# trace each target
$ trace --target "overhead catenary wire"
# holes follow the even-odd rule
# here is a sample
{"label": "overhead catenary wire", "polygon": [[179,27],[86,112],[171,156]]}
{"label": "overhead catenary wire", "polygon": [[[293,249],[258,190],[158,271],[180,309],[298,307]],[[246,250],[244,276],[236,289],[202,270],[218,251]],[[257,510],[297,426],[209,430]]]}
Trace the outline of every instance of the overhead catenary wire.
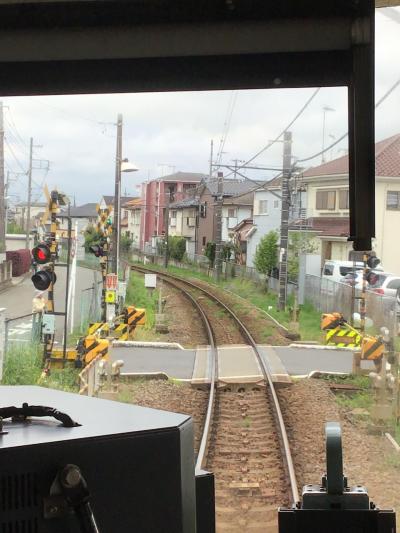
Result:
{"label": "overhead catenary wire", "polygon": [[[301,159],[297,159],[295,164],[305,162],[313,159],[320,156],[334,147],[340,142],[348,136],[348,132],[346,132],[330,145],[323,150],[310,156]],[[377,109],[386,99],[400,84],[400,77],[384,94],[375,104],[375,109]]]}
{"label": "overhead catenary wire", "polygon": [[[293,118],[277,136],[253,156],[242,165],[237,167],[239,169],[244,167],[253,161],[263,153],[267,150],[280,139],[289,128],[294,124],[307,108],[318,93],[322,89],[320,87],[315,90],[305,103],[296,114]],[[232,174],[234,173],[232,172],[226,176],[227,177]]]}
{"label": "overhead catenary wire", "polygon": [[227,110],[226,117],[224,123],[224,128],[219,147],[216,160],[218,165],[220,163],[223,153],[226,141],[229,131],[232,117],[235,106],[237,101],[238,91],[232,91],[230,97]]}

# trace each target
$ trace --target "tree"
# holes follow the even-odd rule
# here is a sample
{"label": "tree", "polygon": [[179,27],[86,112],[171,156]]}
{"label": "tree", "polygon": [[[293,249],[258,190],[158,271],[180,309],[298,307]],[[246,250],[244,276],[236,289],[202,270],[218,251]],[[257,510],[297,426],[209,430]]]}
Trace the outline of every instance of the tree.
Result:
{"label": "tree", "polygon": [[186,240],[184,237],[176,236],[171,236],[168,240],[169,257],[178,261],[182,261],[183,258],[186,251]]}
{"label": "tree", "polygon": [[277,267],[278,257],[278,241],[279,237],[277,231],[269,231],[261,240],[259,244],[256,249],[256,252],[254,260],[254,264],[257,271],[263,274],[270,275],[273,268]]}
{"label": "tree", "polygon": [[313,253],[317,250],[317,243],[313,242],[314,236],[304,232],[289,232],[288,255],[288,278],[293,281],[298,280],[299,268],[299,258],[300,254]]}
{"label": "tree", "polygon": [[208,259],[212,268],[214,265],[216,248],[216,244],[213,242],[209,242],[206,244],[205,251],[205,255]]}
{"label": "tree", "polygon": [[85,231],[84,234],[85,242],[84,247],[86,252],[88,252],[90,247],[90,246],[97,245],[99,244],[102,237],[102,234],[98,232],[96,228],[92,225],[89,225]]}
{"label": "tree", "polygon": [[131,249],[133,241],[129,236],[125,234],[126,235],[122,235],[120,239],[120,246],[121,252],[128,253]]}

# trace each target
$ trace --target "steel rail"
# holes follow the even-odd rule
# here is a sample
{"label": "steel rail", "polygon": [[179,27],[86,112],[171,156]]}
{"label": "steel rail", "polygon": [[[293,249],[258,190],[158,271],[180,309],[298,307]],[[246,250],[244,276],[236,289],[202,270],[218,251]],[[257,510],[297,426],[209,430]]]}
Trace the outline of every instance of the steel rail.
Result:
{"label": "steel rail", "polygon": [[[217,375],[217,355],[215,333],[207,316],[200,305],[192,295],[177,283],[166,277],[164,281],[177,289],[184,294],[184,296],[188,298],[197,310],[199,314],[206,332],[211,349],[211,362],[210,390],[207,408],[203,429],[202,436],[197,456],[195,468],[197,472],[205,468],[206,454],[211,433],[211,426],[214,410]],[[147,272],[150,271],[144,268],[130,266],[141,272]]]}
{"label": "steel rail", "polygon": [[202,287],[192,282],[180,277],[154,269],[133,265],[130,266],[134,269],[149,272],[154,272],[165,278],[174,279],[204,293],[211,299],[218,303],[234,319],[242,333],[252,347],[254,351],[265,379],[268,385],[267,389],[270,395],[281,444],[281,448],[284,450],[283,459],[289,481],[293,504],[299,501],[299,495],[296,477],[288,438],[279,402],[272,379],[271,371],[258,350],[256,342],[249,331],[243,323],[229,307],[216,296]]}

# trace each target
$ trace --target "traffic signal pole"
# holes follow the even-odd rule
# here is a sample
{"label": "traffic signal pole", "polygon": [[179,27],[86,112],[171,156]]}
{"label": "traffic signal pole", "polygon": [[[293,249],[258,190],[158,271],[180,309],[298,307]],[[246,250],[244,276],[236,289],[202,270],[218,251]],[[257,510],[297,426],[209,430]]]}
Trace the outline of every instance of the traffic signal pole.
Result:
{"label": "traffic signal pole", "polygon": [[122,151],[122,114],[118,114],[117,121],[117,131],[116,154],[115,181],[114,204],[113,236],[112,245],[112,272],[118,275],[119,261],[120,228],[120,205],[121,173]]}

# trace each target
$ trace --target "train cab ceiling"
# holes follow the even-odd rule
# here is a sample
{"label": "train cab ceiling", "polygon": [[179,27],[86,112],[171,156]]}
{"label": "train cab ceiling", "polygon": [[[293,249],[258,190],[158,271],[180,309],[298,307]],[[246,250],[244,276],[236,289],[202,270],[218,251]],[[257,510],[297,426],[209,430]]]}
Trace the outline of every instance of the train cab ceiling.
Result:
{"label": "train cab ceiling", "polygon": [[244,89],[319,86],[347,86],[349,90],[350,229],[355,249],[370,249],[374,227],[374,0],[278,0],[100,0],[2,0],[0,7],[0,96],[17,95],[197,90]]}

